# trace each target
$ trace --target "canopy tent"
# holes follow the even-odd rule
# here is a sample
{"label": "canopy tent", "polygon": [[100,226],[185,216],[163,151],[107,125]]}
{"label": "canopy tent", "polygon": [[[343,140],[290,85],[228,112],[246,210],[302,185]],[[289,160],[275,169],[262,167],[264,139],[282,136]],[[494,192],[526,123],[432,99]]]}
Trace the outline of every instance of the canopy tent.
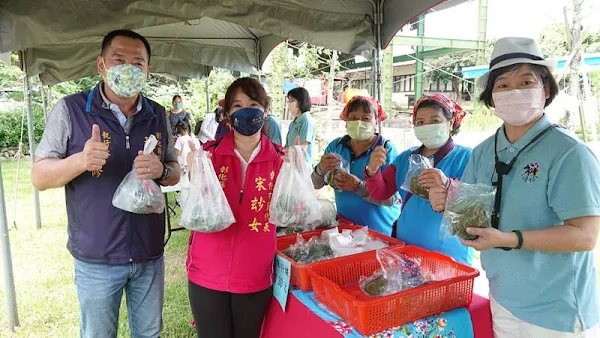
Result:
{"label": "canopy tent", "polygon": [[[206,70],[205,66],[220,67],[250,73],[257,72],[272,49],[287,37],[347,53],[358,54],[371,58],[373,50],[385,46],[402,26],[420,13],[437,5],[436,9],[451,6],[466,0],[424,0],[420,1],[404,0],[312,0],[302,1],[240,0],[234,1],[204,0],[145,0],[130,2],[120,0],[84,1],[61,0],[40,3],[36,0],[8,0],[0,4],[0,52],[24,50],[28,75],[41,75],[45,83],[51,84],[96,73],[94,63],[103,34],[117,28],[134,29],[149,39],[153,48],[153,63],[161,58],[186,62],[185,70],[166,65],[158,66],[167,72],[195,78]],[[378,12],[382,18],[379,35],[376,17]]]}
{"label": "canopy tent", "polygon": [[[117,28],[134,29],[148,38],[153,48],[152,70],[196,78],[208,72],[210,67],[220,67],[252,73],[258,71],[273,48],[287,37],[342,52],[373,58],[375,86],[373,95],[381,100],[381,49],[387,45],[401,27],[420,14],[436,5],[439,10],[468,0],[277,0],[142,0],[134,1],[112,0],[60,0],[50,1],[28,0],[2,0],[0,4],[0,52],[21,51],[26,77],[39,75],[49,84],[97,73],[95,62],[102,36]],[[9,327],[13,331],[18,322],[13,280],[6,280],[5,285],[8,299]],[[32,111],[29,103],[28,120],[30,152],[34,154]],[[34,199],[38,228],[40,223],[39,198],[34,188]],[[12,271],[9,249],[3,256],[5,269]],[[25,81],[26,98],[30,97],[28,81]],[[8,236],[4,235],[1,244],[8,245]],[[5,224],[0,224],[2,233],[7,234]],[[6,213],[0,210],[0,219]]]}

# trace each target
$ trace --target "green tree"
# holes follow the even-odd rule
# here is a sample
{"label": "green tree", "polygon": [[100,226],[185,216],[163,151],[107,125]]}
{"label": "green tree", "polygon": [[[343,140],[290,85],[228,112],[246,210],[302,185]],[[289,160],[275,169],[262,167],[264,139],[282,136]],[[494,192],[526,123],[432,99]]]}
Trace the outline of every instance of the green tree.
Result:
{"label": "green tree", "polygon": [[314,72],[333,54],[330,50],[304,43],[292,43],[285,42],[275,47],[271,53],[269,58],[270,66],[270,71],[267,75],[268,84],[271,91],[273,112],[283,112],[284,106],[283,85],[284,81],[290,81],[301,78],[304,79],[311,79],[319,75]]}
{"label": "green tree", "polygon": [[[425,77],[431,82],[441,81],[446,84],[450,82],[452,85],[454,99],[460,99],[460,81],[462,69],[466,67],[474,66],[478,64],[478,59],[479,53],[475,50],[466,50],[466,51],[443,55],[425,60],[426,64],[426,70],[430,70],[429,68],[433,68],[431,71],[427,72]],[[482,58],[486,60],[490,60],[493,47],[494,41],[487,41],[485,49]]]}
{"label": "green tree", "polygon": [[[543,28],[538,41],[540,46],[545,57],[552,58],[563,57],[568,56],[571,50],[571,47],[567,39],[566,29],[564,25],[565,24],[553,23]],[[582,53],[593,53],[600,52],[600,30],[595,32],[583,32],[582,36],[583,40],[582,45]]]}
{"label": "green tree", "polygon": [[14,52],[11,56],[11,60],[10,64],[5,64],[0,61],[0,89],[5,89],[22,88],[22,78],[23,74],[17,65],[18,65],[18,59]]}
{"label": "green tree", "polygon": [[229,86],[235,79],[231,71],[223,69],[214,69],[209,76],[209,95],[210,103],[207,110],[206,99],[206,79],[190,79],[185,82],[183,88],[183,94],[189,101],[183,104],[192,112],[195,120],[202,119],[207,112],[212,112],[218,105],[218,101],[224,98],[226,91]]}
{"label": "green tree", "polygon": [[65,96],[71,95],[79,92],[88,90],[99,84],[97,83],[103,79],[98,75],[90,76],[84,77],[80,79],[62,82],[55,85],[51,86],[51,98],[52,102],[49,102],[49,107],[56,103],[56,101]]}

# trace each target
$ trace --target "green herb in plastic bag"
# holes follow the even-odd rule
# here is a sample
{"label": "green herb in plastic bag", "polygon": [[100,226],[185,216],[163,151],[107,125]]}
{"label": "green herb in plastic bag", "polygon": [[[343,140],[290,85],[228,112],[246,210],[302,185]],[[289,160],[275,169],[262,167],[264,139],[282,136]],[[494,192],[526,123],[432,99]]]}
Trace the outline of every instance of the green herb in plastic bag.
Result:
{"label": "green herb in plastic bag", "polygon": [[321,241],[318,237],[314,237],[307,241],[300,235],[298,235],[296,243],[292,245],[287,249],[282,252],[296,262],[302,264],[306,264],[320,261],[333,258],[334,254],[328,243]]}
{"label": "green herb in plastic bag", "polygon": [[429,189],[421,186],[418,181],[418,180],[424,169],[434,168],[432,163],[430,159],[423,156],[419,154],[411,154],[409,158],[409,167],[405,176],[405,178],[401,188],[402,189],[411,193],[421,198],[428,200],[429,198]]}
{"label": "green herb in plastic bag", "polygon": [[380,296],[384,294],[388,283],[388,280],[382,275],[380,275],[365,283],[363,287],[364,291],[371,296]]}
{"label": "green herb in plastic bag", "polygon": [[412,192],[412,194],[427,200],[429,199],[429,189],[420,185],[419,182],[419,176],[413,176],[410,181],[410,188]]}
{"label": "green herb in plastic bag", "polygon": [[474,240],[478,237],[467,233],[465,229],[469,227],[480,228],[485,228],[491,226],[491,216],[495,195],[495,188],[491,186],[482,184],[469,184],[458,181],[452,181],[448,191],[444,214],[445,224],[447,228],[440,231],[442,237],[458,236],[467,240]]}

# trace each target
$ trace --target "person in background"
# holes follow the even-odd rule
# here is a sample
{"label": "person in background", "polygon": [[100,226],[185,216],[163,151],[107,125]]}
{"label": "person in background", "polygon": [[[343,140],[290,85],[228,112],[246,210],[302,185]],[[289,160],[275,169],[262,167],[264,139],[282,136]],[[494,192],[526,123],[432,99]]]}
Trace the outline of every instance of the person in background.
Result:
{"label": "person in background", "polygon": [[377,101],[368,97],[356,96],[349,101],[342,112],[340,118],[346,122],[347,135],[334,140],[328,145],[322,158],[312,173],[312,181],[315,189],[321,189],[325,184],[325,176],[329,171],[338,168],[342,159],[349,164],[349,172],[339,171],[335,174],[332,184],[335,188],[335,201],[337,209],[339,215],[356,224],[364,225],[385,235],[391,235],[393,226],[400,214],[400,205],[398,201],[398,194],[393,194],[385,200],[377,201],[370,197],[364,181],[364,171],[374,150],[379,146],[383,146],[386,150],[386,160],[384,168],[395,160],[397,152],[393,144],[375,132],[378,122],[385,120],[387,116]]}
{"label": "person in background", "polygon": [[[557,61],[546,60],[536,42],[528,38],[508,37],[496,41],[488,71],[476,82],[481,90],[480,101],[494,109],[494,114],[504,122],[497,132],[474,149],[472,157],[464,172],[461,182],[495,185],[497,189],[491,228],[466,228],[467,233],[479,237],[475,240],[462,240],[463,244],[481,251],[481,261],[489,281],[494,337],[499,338],[520,337],[569,338],[600,338],[600,313],[598,305],[598,284],[593,252],[600,227],[600,164],[592,151],[574,135],[550,122],[544,111],[557,95],[559,87],[551,71]],[[438,184],[429,191],[432,209],[440,212],[444,210],[447,193],[446,185]]]}
{"label": "person in background", "polygon": [[192,119],[191,114],[183,109],[183,103],[182,99],[180,95],[174,95],[172,101],[172,108],[169,112],[169,123],[170,121],[172,135],[176,136],[177,134],[175,126],[180,122],[184,122],[188,124],[190,131],[193,123]]}
{"label": "person in background", "polygon": [[[178,184],[180,171],[173,145],[170,126],[164,107],[141,94],[150,72],[151,47],[144,37],[130,30],[115,30],[104,37],[100,54],[97,58],[97,69],[103,80],[93,89],[68,96],[58,101],[48,120],[40,143],[36,150],[36,159],[32,169],[32,183],[40,191],[64,186],[68,221],[68,249],[74,258],[74,273],[80,311],[80,336],[84,338],[106,337],[116,338],[119,326],[118,320],[124,291],[127,299],[127,313],[130,337],[158,337],[161,333],[165,275],[163,254],[164,250],[165,214],[133,214],[114,207],[111,202],[118,186],[133,169],[138,179],[154,180],[164,186]],[[143,154],[145,139],[152,134],[160,141],[152,154]]]}
{"label": "person in background", "polygon": [[313,167],[313,158],[315,143],[315,132],[313,120],[310,116],[311,103],[311,99],[307,90],[301,87],[297,87],[289,91],[287,95],[287,102],[288,110],[294,117],[294,118],[290,125],[286,139],[286,147],[292,147],[297,137],[306,155],[306,161],[309,169]]}
{"label": "person in background", "polygon": [[276,117],[272,114],[271,99],[269,96],[269,108],[267,108],[267,115],[264,126],[262,130],[268,136],[271,141],[277,145],[282,146],[282,140],[281,129],[280,124]]}
{"label": "person in background", "polygon": [[183,122],[179,122],[176,126],[177,134],[177,139],[174,146],[178,157],[178,161],[183,172],[187,172],[188,165],[187,160],[187,156],[191,150],[189,143],[192,142],[196,148],[200,148],[200,142],[194,135],[189,132],[189,127],[187,123]]}
{"label": "person in background", "polygon": [[199,139],[199,136],[201,132],[201,128],[203,120],[202,118],[201,120],[197,121],[194,127],[194,133],[195,137]]}
{"label": "person in background", "polygon": [[207,113],[204,118],[201,125],[199,139],[202,144],[206,143],[210,141],[214,141],[218,126],[219,126],[219,122],[217,121],[218,109],[211,113]]}
{"label": "person in background", "polygon": [[219,106],[217,110],[217,119],[219,123],[215,137],[215,139],[220,139],[224,137],[225,135],[231,131],[230,123],[229,120],[223,110],[224,100],[220,100],[219,102]]}
{"label": "person in background", "polygon": [[204,145],[204,150],[211,154],[210,158],[219,175],[219,180],[236,220],[229,228],[215,233],[202,233],[191,230],[187,262],[189,298],[198,336],[205,338],[259,338],[263,320],[273,294],[273,265],[276,252],[276,226],[269,222],[269,211],[270,198],[283,162],[283,149],[275,145],[261,132],[268,105],[266,92],[257,80],[249,78],[239,78],[230,85],[225,95],[224,110],[234,129],[222,138]]}
{"label": "person in background", "polygon": [[388,198],[399,191],[403,202],[402,209],[395,233],[397,238],[411,245],[417,245],[429,250],[438,251],[452,257],[458,261],[471,265],[474,250],[465,246],[455,237],[441,239],[440,230],[443,221],[442,214],[433,211],[428,200],[416,196],[401,188],[409,168],[411,154],[418,154],[430,159],[435,168],[424,170],[418,180],[423,187],[428,189],[436,184],[449,185],[449,178],[460,179],[472,153],[472,149],[454,144],[452,136],[457,134],[465,113],[459,105],[442,93],[423,97],[415,104],[413,111],[414,134],[422,145],[407,150],[400,154],[390,166],[382,168],[388,161],[387,150],[382,147],[377,148],[371,156],[367,169],[366,186],[371,196],[376,200]]}

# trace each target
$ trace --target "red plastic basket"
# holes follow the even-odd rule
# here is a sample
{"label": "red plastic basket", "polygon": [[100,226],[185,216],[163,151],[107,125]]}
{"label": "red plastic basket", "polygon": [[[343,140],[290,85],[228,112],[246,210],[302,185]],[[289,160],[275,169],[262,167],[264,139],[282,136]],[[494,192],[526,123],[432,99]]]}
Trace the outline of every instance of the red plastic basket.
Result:
{"label": "red plastic basket", "polygon": [[[283,236],[277,238],[277,246],[278,254],[291,262],[291,284],[299,288],[304,291],[308,291],[312,289],[310,276],[308,272],[309,268],[315,266],[319,266],[320,264],[329,263],[335,264],[336,261],[343,258],[342,257],[314,263],[304,264],[297,263],[282,252],[295,243],[297,239],[297,234],[292,234]],[[374,238],[379,239],[387,243],[392,247],[399,246],[403,246],[404,242],[379,233],[369,229],[369,234]],[[328,229],[319,229],[312,231],[299,233],[306,241],[315,236],[320,236],[323,231]],[[347,224],[338,226],[340,232],[343,230],[357,230],[363,227],[361,226]],[[345,256],[346,257],[364,255],[366,253],[360,253],[355,255]]]}
{"label": "red plastic basket", "polygon": [[380,297],[370,297],[363,293],[358,284],[361,276],[370,276],[380,268],[375,251],[367,252],[361,255],[342,257],[334,261],[325,261],[321,264],[312,266],[310,272],[315,298],[351,325],[363,335],[369,335],[419,319],[470,304],[472,299],[474,279],[479,275],[479,271],[473,268],[457,262],[452,258],[442,254],[425,250],[415,246],[408,246],[390,248],[395,252],[402,253],[410,257],[420,259],[421,268],[434,273],[440,270],[450,272],[455,276],[445,280],[433,282],[394,294]]}

